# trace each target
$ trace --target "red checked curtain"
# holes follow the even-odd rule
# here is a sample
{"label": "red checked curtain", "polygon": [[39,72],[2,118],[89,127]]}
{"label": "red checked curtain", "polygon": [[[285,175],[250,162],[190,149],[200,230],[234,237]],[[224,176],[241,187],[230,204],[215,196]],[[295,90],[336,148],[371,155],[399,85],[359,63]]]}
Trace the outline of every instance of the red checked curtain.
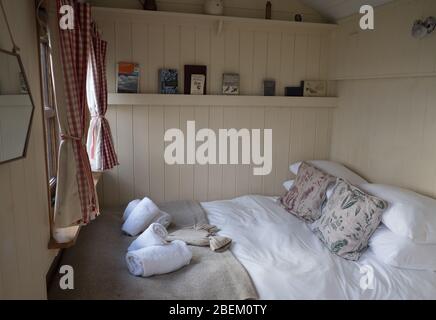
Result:
{"label": "red checked curtain", "polygon": [[[89,159],[84,141],[87,106],[87,94],[86,90],[88,62],[91,46],[91,9],[89,4],[80,3],[76,0],[56,0],[57,12],[56,30],[58,43],[56,48],[62,67],[57,71],[63,75],[56,84],[64,89],[57,88],[57,109],[62,140],[60,145],[57,194],[56,198],[54,224],[59,228],[80,224],[86,224],[97,216],[99,212]],[[63,30],[59,23],[62,16],[59,9],[66,4],[74,9],[74,26],[72,30]]]}
{"label": "red checked curtain", "polygon": [[113,142],[109,124],[105,116],[107,109],[107,97],[106,60],[107,42],[102,40],[95,24],[93,24],[92,29],[91,48],[89,58],[87,78],[87,91],[88,105],[91,117],[87,142],[87,149],[91,166],[93,172],[100,172],[109,170],[118,165],[118,161]]}

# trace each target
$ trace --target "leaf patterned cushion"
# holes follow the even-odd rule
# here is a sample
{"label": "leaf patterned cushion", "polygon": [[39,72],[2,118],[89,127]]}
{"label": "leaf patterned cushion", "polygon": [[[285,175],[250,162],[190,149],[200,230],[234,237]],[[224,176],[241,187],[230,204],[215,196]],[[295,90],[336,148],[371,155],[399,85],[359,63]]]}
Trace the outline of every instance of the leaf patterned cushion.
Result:
{"label": "leaf patterned cushion", "polygon": [[337,178],[323,172],[315,167],[303,162],[300,167],[294,184],[292,187],[280,200],[287,211],[308,222],[312,223],[321,217],[321,208],[326,198],[326,189],[332,184],[336,182]]}
{"label": "leaf patterned cushion", "polygon": [[385,201],[373,196],[367,194],[358,188],[349,184],[343,180],[339,179],[330,198],[327,202],[324,210],[324,214],[319,221],[316,222],[314,230],[315,233],[331,252],[346,259],[355,261],[359,259],[364,250],[368,247],[368,241],[379,225],[384,211],[388,205]]}

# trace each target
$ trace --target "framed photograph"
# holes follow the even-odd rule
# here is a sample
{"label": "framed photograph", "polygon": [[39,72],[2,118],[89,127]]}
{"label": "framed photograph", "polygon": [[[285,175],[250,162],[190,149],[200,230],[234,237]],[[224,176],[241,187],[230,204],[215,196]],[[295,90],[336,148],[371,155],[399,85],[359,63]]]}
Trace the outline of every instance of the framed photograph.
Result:
{"label": "framed photograph", "polygon": [[190,84],[191,89],[190,94],[193,95],[203,95],[204,93],[206,76],[202,74],[192,74],[191,77],[191,86]]}
{"label": "framed photograph", "polygon": [[304,81],[304,96],[309,97],[323,97],[327,96],[327,82],[325,81]]}
{"label": "framed photograph", "polygon": [[[199,65],[184,65],[184,94],[206,95],[207,81],[207,66]],[[195,84],[195,88],[191,87]]]}
{"label": "framed photograph", "polygon": [[139,74],[140,72],[139,65],[135,63],[119,62],[117,72],[117,93],[139,93]]}
{"label": "framed photograph", "polygon": [[240,93],[240,78],[239,74],[235,74],[230,73],[226,74],[223,74],[223,89],[222,91],[223,95],[239,95]]}
{"label": "framed photograph", "polygon": [[276,84],[275,80],[264,80],[264,96],[275,96],[276,92]]}
{"label": "framed photograph", "polygon": [[159,77],[160,93],[163,94],[177,94],[178,92],[178,71],[175,69],[160,69],[159,72]]}

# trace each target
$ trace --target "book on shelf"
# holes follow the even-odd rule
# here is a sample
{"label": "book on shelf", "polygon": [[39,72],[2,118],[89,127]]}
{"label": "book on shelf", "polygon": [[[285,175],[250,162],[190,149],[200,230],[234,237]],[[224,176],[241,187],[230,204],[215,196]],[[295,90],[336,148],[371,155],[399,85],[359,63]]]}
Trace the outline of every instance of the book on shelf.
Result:
{"label": "book on shelf", "polygon": [[178,92],[178,71],[175,69],[160,69],[159,72],[159,77],[160,93],[163,94],[177,94]]}
{"label": "book on shelf", "polygon": [[[201,65],[184,65],[184,94],[205,95],[207,94],[206,90],[207,86],[207,66]],[[194,84],[196,87],[192,87]]]}
{"label": "book on shelf", "polygon": [[275,96],[276,84],[277,83],[273,80],[265,80],[264,83],[264,96]]}
{"label": "book on shelf", "polygon": [[192,74],[191,77],[191,89],[190,94],[193,95],[203,95],[204,93],[204,89],[206,77],[202,74]]}
{"label": "book on shelf", "polygon": [[239,95],[240,93],[240,78],[239,74],[230,73],[227,73],[223,74],[223,86],[222,93],[225,95]]}
{"label": "book on shelf", "polygon": [[140,73],[139,65],[135,63],[123,62],[118,62],[117,79],[117,93],[139,93],[139,71]]}

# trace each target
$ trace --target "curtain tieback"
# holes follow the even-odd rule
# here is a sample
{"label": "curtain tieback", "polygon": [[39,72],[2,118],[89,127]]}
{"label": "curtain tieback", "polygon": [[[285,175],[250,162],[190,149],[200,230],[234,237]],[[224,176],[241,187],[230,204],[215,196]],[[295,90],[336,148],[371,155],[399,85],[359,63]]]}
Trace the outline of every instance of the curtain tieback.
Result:
{"label": "curtain tieback", "polygon": [[80,141],[83,139],[76,137],[70,135],[62,134],[61,135],[61,139],[64,140],[71,139],[69,140]]}

